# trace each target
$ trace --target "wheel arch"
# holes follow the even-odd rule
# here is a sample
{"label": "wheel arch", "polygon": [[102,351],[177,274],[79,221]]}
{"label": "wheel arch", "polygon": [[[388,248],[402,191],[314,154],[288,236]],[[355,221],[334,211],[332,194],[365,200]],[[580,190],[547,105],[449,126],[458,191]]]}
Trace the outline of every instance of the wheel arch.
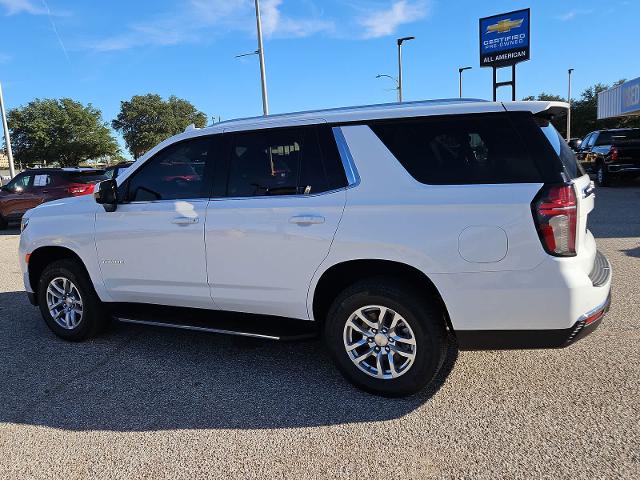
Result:
{"label": "wheel arch", "polygon": [[453,333],[453,329],[446,305],[441,294],[431,279],[423,272],[417,268],[402,262],[380,259],[353,259],[334,264],[323,272],[310,293],[311,301],[311,312],[314,320],[323,323],[330,308],[331,304],[338,294],[350,285],[364,279],[382,276],[408,283],[420,293],[435,300],[441,308],[446,328]]}
{"label": "wheel arch", "polygon": [[37,290],[40,277],[46,266],[56,261],[64,259],[72,259],[78,262],[84,270],[88,277],[91,278],[85,265],[80,256],[68,247],[58,246],[42,246],[33,251],[29,256],[28,269],[29,282],[36,299],[38,294]]}

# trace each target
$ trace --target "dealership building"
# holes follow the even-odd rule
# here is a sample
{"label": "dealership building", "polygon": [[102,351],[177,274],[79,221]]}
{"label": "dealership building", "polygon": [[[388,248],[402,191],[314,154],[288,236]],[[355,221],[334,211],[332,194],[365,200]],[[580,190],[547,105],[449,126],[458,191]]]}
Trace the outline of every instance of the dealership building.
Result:
{"label": "dealership building", "polygon": [[597,119],[603,119],[625,116],[640,116],[640,77],[639,77],[609,89],[598,94],[598,102]]}

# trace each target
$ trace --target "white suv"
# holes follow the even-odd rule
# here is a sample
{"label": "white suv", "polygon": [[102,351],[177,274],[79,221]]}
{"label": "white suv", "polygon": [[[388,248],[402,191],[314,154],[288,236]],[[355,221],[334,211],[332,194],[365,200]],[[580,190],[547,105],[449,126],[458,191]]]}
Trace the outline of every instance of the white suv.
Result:
{"label": "white suv", "polygon": [[116,179],[101,183],[95,196],[64,199],[39,206],[25,214],[20,245],[20,259],[26,290],[55,334],[67,340],[81,340],[99,332],[109,318],[141,323],[275,338],[298,337],[311,325],[323,331],[328,350],[348,380],[371,392],[389,396],[414,393],[434,379],[451,341],[466,349],[564,347],[595,328],[609,306],[611,269],[587,228],[587,217],[594,204],[593,185],[548,119],[566,112],[567,104],[551,102],[494,103],[477,100],[443,100],[326,110],[231,121],[203,129],[189,129],[157,146]]}

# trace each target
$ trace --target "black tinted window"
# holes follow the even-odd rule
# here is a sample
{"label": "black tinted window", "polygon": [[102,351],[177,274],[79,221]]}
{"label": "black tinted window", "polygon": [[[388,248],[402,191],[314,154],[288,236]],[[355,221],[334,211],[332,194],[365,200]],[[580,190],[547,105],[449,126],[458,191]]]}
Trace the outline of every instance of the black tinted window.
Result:
{"label": "black tinted window", "polygon": [[562,136],[548,120],[541,119],[537,119],[537,122],[550,144],[561,161],[565,172],[568,177],[573,179],[581,176],[585,173],[582,167],[577,160],[575,154],[568,145]]}
{"label": "black tinted window", "polygon": [[208,189],[204,177],[205,169],[208,159],[210,140],[206,138],[199,138],[178,143],[170,146],[158,153],[144,164],[139,171],[134,174],[128,182],[128,193],[127,197],[129,201],[148,201],[199,198],[208,197]]}
{"label": "black tinted window", "polygon": [[347,187],[347,180],[344,167],[339,153],[331,127],[325,126],[321,126],[317,128],[320,147],[327,178],[327,188],[330,190]]}
{"label": "black tinted window", "polygon": [[629,129],[627,130],[623,130],[601,131],[596,142],[596,146],[604,145],[608,145],[618,143],[622,143],[626,141],[633,140],[640,140],[640,129]]}
{"label": "black tinted window", "polygon": [[484,114],[480,115],[451,116],[377,122],[370,126],[397,159],[416,180],[426,184],[526,183],[542,181],[540,172],[519,135],[506,114]]}
{"label": "black tinted window", "polygon": [[65,173],[66,180],[71,183],[94,183],[109,179],[104,170],[98,170],[96,171],[72,172]]}
{"label": "black tinted window", "polygon": [[318,134],[315,127],[304,127],[300,128],[267,130],[238,133],[230,136],[230,162],[227,195],[233,197],[276,195],[310,194],[323,192],[336,187],[341,181],[336,179],[339,175],[333,166],[331,178],[327,173],[318,141]]}

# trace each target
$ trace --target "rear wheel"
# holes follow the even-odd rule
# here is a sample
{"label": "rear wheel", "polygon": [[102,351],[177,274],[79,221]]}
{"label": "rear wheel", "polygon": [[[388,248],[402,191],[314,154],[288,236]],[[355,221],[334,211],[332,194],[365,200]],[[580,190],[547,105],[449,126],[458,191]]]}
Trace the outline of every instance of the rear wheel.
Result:
{"label": "rear wheel", "polygon": [[45,268],[40,278],[38,288],[38,302],[43,318],[51,330],[58,336],[66,340],[80,341],[95,335],[103,329],[107,322],[107,317],[88,276],[82,267],[77,261],[70,259],[64,259],[52,263]]}
{"label": "rear wheel", "polygon": [[329,350],[338,368],[349,381],[368,392],[385,396],[403,396],[416,393],[431,382],[440,368],[445,357],[447,344],[442,312],[436,302],[424,299],[408,285],[388,281],[382,278],[362,281],[345,290],[335,301],[330,310],[325,327],[325,339]]}

